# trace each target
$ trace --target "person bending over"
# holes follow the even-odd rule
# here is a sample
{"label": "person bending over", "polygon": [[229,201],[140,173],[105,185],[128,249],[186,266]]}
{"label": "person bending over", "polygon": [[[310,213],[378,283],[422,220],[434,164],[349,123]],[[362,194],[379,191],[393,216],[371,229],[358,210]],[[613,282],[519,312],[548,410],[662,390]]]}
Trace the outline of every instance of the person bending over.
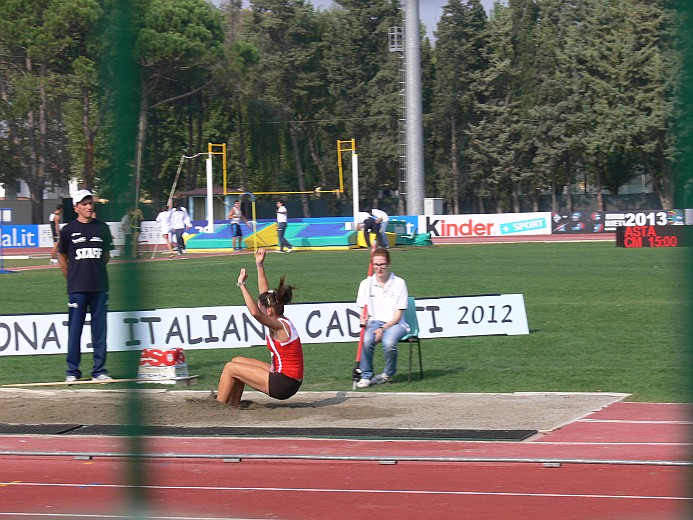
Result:
{"label": "person bending over", "polygon": [[386,232],[387,226],[389,221],[389,217],[385,211],[372,207],[365,210],[371,215],[374,220],[374,231],[377,235],[378,246],[389,250],[389,244]]}
{"label": "person bending over", "polygon": [[246,385],[275,399],[284,400],[294,395],[302,384],[304,368],[302,346],[296,329],[292,322],[284,316],[284,306],[292,301],[294,287],[285,284],[285,276],[281,277],[278,287],[273,290],[269,289],[264,267],[264,263],[266,251],[261,248],[254,253],[258,276],[258,289],[260,294],[256,302],[246,286],[247,274],[245,267],[241,269],[237,283],[242,293],[248,310],[253,317],[266,328],[265,335],[271,359],[269,363],[247,357],[235,357],[224,366],[218,385],[216,400],[236,408],[240,406],[241,398]]}

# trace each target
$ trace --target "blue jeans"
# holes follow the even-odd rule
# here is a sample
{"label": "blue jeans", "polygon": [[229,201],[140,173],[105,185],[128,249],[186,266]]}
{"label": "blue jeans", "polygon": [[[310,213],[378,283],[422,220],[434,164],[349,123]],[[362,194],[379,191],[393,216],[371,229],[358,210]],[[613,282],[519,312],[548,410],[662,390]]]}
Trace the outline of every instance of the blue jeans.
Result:
{"label": "blue jeans", "polygon": [[[400,322],[390,327],[382,333],[382,342],[385,364],[384,372],[391,377],[396,373],[397,353],[397,343],[406,335],[407,330]],[[373,357],[375,345],[375,331],[385,323],[381,321],[369,321],[366,327],[363,340],[360,367],[362,371],[362,378],[370,380],[373,376]]]}
{"label": "blue jeans", "polygon": [[186,248],[185,243],[185,239],[184,241],[183,235],[185,231],[185,228],[181,228],[179,229],[174,229],[172,230],[176,238],[176,242],[178,251],[180,253],[184,252]]}
{"label": "blue jeans", "polygon": [[366,218],[363,223],[363,228],[364,238],[366,245],[369,249],[371,248],[370,235],[372,233],[376,233],[376,238],[379,234],[379,224],[377,224],[373,218]]}
{"label": "blue jeans", "polygon": [[107,335],[107,318],[108,292],[82,292],[82,293],[69,293],[68,331],[67,376],[72,375],[79,378],[82,374],[79,367],[81,359],[81,338],[88,307],[91,317],[91,325],[93,356],[93,362],[92,377],[108,373],[105,367],[107,351],[106,339]]}
{"label": "blue jeans", "polygon": [[378,237],[380,242],[380,246],[383,247],[388,248],[389,244],[386,233],[387,227],[387,222],[383,222],[379,224]]}
{"label": "blue jeans", "polygon": [[287,226],[287,222],[277,222],[277,229],[279,241],[280,250],[282,250],[286,247],[290,249],[293,246],[285,239],[285,233]]}
{"label": "blue jeans", "polygon": [[231,236],[234,237],[242,237],[243,235],[241,227],[239,223],[232,223],[230,224],[230,228]]}

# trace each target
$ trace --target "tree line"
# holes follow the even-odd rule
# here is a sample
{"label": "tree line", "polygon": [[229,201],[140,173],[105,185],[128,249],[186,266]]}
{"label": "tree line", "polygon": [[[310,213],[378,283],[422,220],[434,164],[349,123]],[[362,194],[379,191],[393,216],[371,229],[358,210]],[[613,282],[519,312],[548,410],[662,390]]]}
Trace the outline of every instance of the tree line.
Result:
{"label": "tree line", "polygon": [[[393,27],[403,27],[403,13],[397,0],[338,0],[332,8],[318,10],[303,0],[228,0],[218,7],[205,0],[7,0],[0,5],[0,181],[9,191],[21,179],[31,188],[34,222],[41,222],[44,187],[65,186],[71,177],[108,200],[126,202],[147,198],[159,206],[167,199],[181,156],[207,151],[207,143],[227,143],[229,188],[244,191],[300,191],[304,216],[310,216],[309,198],[338,187],[337,141],[355,138],[358,150],[362,200],[406,213],[403,190],[403,55],[388,44]],[[666,0],[509,0],[507,4],[497,3],[488,15],[478,0],[448,0],[431,43],[422,27],[421,47],[426,196],[445,198],[451,213],[459,213],[465,198],[492,201],[488,211],[519,211],[521,197],[530,198],[537,208],[540,194],[551,193],[557,209],[557,197],[591,185],[603,210],[602,194],[614,193],[636,176],[645,175],[665,208],[673,208],[688,133],[681,123],[684,39],[681,30],[683,16]],[[205,185],[203,156],[185,161],[178,187],[183,192]]]}

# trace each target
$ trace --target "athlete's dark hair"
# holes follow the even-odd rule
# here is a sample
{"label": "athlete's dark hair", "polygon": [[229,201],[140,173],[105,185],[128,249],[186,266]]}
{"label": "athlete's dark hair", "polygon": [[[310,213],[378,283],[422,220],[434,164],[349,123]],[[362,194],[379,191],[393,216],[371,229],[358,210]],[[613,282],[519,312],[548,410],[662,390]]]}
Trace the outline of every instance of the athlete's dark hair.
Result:
{"label": "athlete's dark hair", "polygon": [[282,276],[279,281],[279,285],[276,289],[263,292],[258,298],[259,303],[267,307],[272,307],[277,315],[283,316],[284,310],[284,305],[291,303],[293,295],[293,291],[298,288],[285,284],[285,276]]}

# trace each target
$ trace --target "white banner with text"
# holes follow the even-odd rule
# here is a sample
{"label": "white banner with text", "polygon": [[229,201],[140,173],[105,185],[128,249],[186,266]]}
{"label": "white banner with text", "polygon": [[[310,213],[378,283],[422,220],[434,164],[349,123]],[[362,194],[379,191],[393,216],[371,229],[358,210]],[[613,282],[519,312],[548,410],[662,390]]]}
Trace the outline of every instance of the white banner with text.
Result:
{"label": "white banner with text", "polygon": [[551,212],[534,212],[529,213],[475,214],[451,215],[427,215],[418,217],[419,221],[418,227],[419,233],[430,233],[432,237],[481,237],[527,235],[546,235],[551,234]]}
{"label": "white banner with text", "polygon": [[[147,348],[164,348],[181,347],[186,350],[243,347],[265,344],[263,328],[250,315],[244,306],[213,307],[165,309],[128,312],[114,311],[108,314],[108,351],[141,350]],[[417,299],[417,317],[421,339],[451,337],[529,334],[523,294],[495,295]],[[67,313],[34,315],[0,315],[0,356],[67,353]],[[359,335],[359,310],[352,301],[314,304],[294,304],[286,307],[286,314],[296,326],[303,343],[328,343],[357,342]],[[90,325],[87,320],[82,338],[82,352],[89,352],[91,347]]]}

